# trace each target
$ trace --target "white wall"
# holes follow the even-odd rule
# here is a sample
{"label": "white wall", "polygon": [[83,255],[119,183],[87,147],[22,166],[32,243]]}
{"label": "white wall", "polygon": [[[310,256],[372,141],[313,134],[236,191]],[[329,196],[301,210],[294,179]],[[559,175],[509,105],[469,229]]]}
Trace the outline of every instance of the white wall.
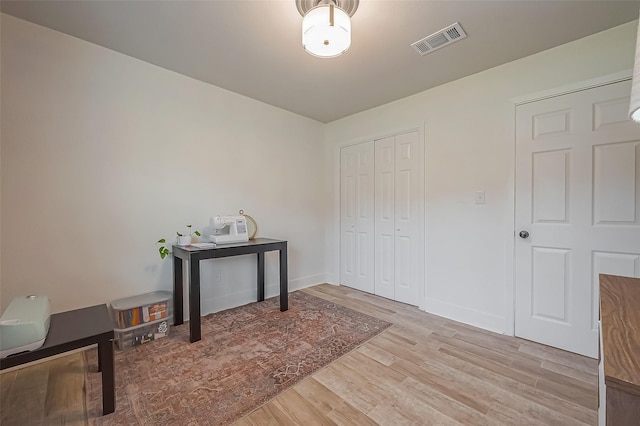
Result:
{"label": "white wall", "polygon": [[[215,214],[233,214],[242,208],[259,222],[258,236],[288,239],[290,289],[324,282],[324,228],[327,204],[317,195],[323,191],[323,128],[322,124],[80,40],[3,14],[1,62],[2,103],[1,156],[1,303],[3,311],[13,297],[29,294],[49,295],[54,312],[96,304],[144,292],[172,289],[171,259],[160,260],[154,243],[161,237],[171,239],[189,223],[201,231]],[[221,282],[216,283],[211,262],[203,266],[203,304],[203,313],[255,299],[255,257],[213,260],[221,272]],[[267,296],[276,295],[278,279],[277,253],[267,254]]]}
{"label": "white wall", "polygon": [[[333,220],[327,229],[327,255],[330,281],[338,282],[339,271],[338,196],[338,146],[414,127],[418,123],[424,123],[426,155],[426,310],[496,331],[509,331],[513,305],[512,280],[510,266],[513,222],[512,172],[510,168],[514,151],[514,107],[513,98],[629,69],[633,66],[637,21],[417,94],[392,103],[330,123],[325,127],[325,138],[328,181],[324,191],[333,204]],[[474,193],[479,190],[486,191],[486,204],[474,205]]]}

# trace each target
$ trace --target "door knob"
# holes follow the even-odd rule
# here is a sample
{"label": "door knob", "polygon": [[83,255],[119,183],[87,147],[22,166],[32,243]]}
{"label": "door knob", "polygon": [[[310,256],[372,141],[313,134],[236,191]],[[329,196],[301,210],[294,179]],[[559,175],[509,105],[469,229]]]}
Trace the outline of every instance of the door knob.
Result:
{"label": "door knob", "polygon": [[519,236],[524,239],[528,238],[529,236],[529,232],[528,232],[524,230],[522,231],[520,231]]}

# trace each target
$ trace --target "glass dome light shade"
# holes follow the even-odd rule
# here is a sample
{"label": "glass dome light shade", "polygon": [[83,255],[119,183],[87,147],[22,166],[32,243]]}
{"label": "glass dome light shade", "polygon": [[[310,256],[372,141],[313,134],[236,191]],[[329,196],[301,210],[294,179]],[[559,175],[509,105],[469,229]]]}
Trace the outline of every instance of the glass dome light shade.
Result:
{"label": "glass dome light shade", "polygon": [[[351,42],[351,25],[350,18],[346,12],[340,8],[329,4],[323,4],[310,9],[305,15],[303,19],[302,32],[302,43],[305,50],[309,53],[314,56],[325,58],[337,57],[349,49]],[[333,9],[333,25],[331,25],[331,9]]]}

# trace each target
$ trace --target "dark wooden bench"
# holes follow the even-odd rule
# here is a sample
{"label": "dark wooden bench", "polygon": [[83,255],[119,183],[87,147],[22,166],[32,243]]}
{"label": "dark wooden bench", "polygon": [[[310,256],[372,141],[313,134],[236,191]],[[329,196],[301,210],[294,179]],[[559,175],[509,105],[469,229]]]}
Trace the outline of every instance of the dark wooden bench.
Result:
{"label": "dark wooden bench", "polygon": [[108,414],[115,411],[115,394],[114,351],[113,345],[114,335],[114,327],[106,305],[105,304],[53,314],[50,318],[50,326],[44,345],[35,350],[16,354],[0,359],[0,370],[20,365],[95,344],[98,344],[98,369],[102,374],[103,414]]}

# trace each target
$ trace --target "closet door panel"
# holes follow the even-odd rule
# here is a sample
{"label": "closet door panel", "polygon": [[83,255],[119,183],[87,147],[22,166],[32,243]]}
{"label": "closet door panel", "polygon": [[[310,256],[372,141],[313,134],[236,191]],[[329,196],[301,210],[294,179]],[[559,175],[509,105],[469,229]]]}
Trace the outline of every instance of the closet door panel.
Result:
{"label": "closet door panel", "polygon": [[424,240],[423,236],[424,206],[424,191],[423,148],[418,131],[395,136],[395,263],[396,271],[395,300],[414,305],[418,305],[422,294],[421,289],[424,284]]}
{"label": "closet door panel", "polygon": [[375,141],[375,265],[375,294],[391,299],[395,299],[395,137],[390,137]]}
{"label": "closet door panel", "polygon": [[341,148],[341,170],[340,241],[341,247],[340,270],[340,284],[372,293],[374,288],[374,203],[374,146],[372,142]]}

